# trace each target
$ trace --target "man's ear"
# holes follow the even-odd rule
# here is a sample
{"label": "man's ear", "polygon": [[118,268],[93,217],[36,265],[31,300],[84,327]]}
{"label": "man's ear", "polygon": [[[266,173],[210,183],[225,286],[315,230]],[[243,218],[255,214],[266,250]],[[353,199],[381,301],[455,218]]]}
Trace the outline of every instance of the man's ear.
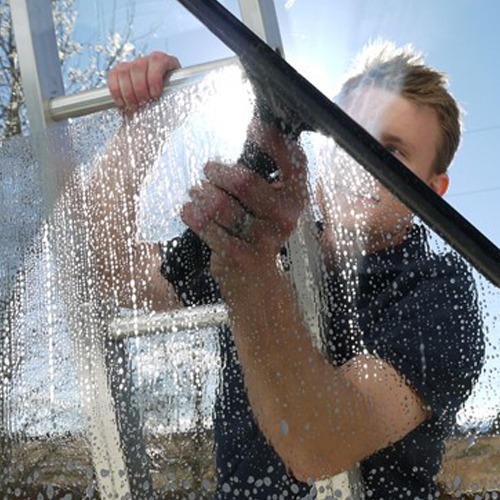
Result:
{"label": "man's ear", "polygon": [[430,186],[438,195],[443,196],[446,192],[448,188],[449,184],[449,177],[447,173],[443,173],[439,174],[435,174],[431,180],[429,184]]}

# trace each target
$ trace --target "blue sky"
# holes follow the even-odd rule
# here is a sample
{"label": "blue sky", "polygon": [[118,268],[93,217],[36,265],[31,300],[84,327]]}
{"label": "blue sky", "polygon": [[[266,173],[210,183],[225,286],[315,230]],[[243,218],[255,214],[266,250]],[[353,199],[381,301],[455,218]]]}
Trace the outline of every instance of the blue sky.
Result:
{"label": "blue sky", "polygon": [[[500,154],[500,65],[498,61],[500,1],[495,0],[275,0],[287,60],[324,92],[332,96],[352,58],[368,41],[378,38],[391,40],[400,46],[409,43],[425,54],[427,62],[448,74],[452,92],[465,110],[463,141],[450,171],[451,183],[446,199],[498,246],[500,242],[500,225],[497,220],[500,210],[500,173],[497,165]],[[115,15],[118,30],[131,4],[134,9],[134,30],[131,41],[136,37],[139,45],[147,51],[157,49],[177,54],[184,66],[228,56],[230,52],[174,0],[118,0],[104,4],[101,0],[79,0],[78,35],[94,41],[105,36],[111,14]],[[499,314],[498,290],[484,283],[481,287],[488,302],[490,317]],[[499,386],[498,355],[494,362],[496,375],[485,385]],[[491,337],[497,344],[500,337],[498,319],[492,327]],[[224,4],[235,13],[239,11],[236,0],[225,0]],[[487,398],[494,395],[487,391],[482,394]],[[500,399],[500,394],[495,392],[494,401]],[[500,410],[500,401],[495,404]]]}

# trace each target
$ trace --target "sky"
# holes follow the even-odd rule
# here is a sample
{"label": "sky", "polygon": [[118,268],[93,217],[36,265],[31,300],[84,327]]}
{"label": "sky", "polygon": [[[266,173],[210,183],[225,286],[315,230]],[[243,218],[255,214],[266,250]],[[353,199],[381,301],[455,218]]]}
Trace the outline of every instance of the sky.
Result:
{"label": "sky", "polygon": [[[464,132],[461,146],[450,170],[451,184],[445,199],[498,246],[500,242],[500,225],[497,220],[500,209],[500,177],[497,164],[500,153],[500,66],[498,62],[500,1],[494,0],[275,0],[286,57],[295,68],[327,95],[332,97],[352,59],[367,42],[379,38],[390,40],[399,45],[411,44],[424,54],[429,64],[447,73],[451,90],[464,109]],[[111,2],[96,0],[78,0],[77,36],[91,40],[104,39],[112,17],[118,31],[129,13],[133,12],[133,28],[131,40],[144,51],[161,50],[177,55],[184,66],[230,56],[231,52],[174,0],[115,0]],[[484,292],[489,302],[490,316],[500,313],[498,290],[484,283]],[[239,12],[236,0],[222,1],[235,15]],[[498,320],[493,327],[497,332],[494,338],[500,338]]]}

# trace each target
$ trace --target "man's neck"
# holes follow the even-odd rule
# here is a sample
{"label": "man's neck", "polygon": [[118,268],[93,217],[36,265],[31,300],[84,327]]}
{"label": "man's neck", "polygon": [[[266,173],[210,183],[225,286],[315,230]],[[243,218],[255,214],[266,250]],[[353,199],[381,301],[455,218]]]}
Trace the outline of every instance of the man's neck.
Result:
{"label": "man's neck", "polygon": [[385,251],[403,244],[413,228],[413,222],[411,224],[393,233],[382,233],[366,235],[358,231],[353,231],[343,227],[331,228],[324,228],[320,236],[321,245],[323,252],[325,265],[328,271],[338,272],[354,265],[361,258],[367,255]]}

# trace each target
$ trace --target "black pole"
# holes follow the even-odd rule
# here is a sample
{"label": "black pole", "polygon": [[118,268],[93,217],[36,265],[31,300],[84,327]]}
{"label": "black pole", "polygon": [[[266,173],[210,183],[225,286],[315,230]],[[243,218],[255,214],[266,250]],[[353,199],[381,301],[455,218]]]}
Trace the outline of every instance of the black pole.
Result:
{"label": "black pole", "polygon": [[500,287],[500,249],[391,154],[372,136],[325,96],[216,0],[177,0],[234,52],[240,59],[256,89],[274,109],[278,116],[282,113],[289,114],[290,110],[312,129],[331,137],[359,163],[393,193],[495,285]]}

